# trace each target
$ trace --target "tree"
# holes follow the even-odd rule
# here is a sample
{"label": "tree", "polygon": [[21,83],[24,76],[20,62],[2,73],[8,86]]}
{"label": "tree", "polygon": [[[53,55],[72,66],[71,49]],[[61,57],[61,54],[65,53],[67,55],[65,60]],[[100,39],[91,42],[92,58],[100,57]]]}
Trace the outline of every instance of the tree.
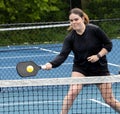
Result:
{"label": "tree", "polygon": [[81,8],[82,10],[82,5],[81,0],[69,0],[70,2],[70,7],[71,9],[77,7],[77,8]]}
{"label": "tree", "polygon": [[59,16],[58,14],[57,17],[63,17],[65,16],[61,16],[65,13],[60,13],[60,10],[64,7],[66,7],[66,4],[63,4],[61,1],[57,0],[1,0],[0,3],[0,23],[9,23],[28,22],[26,23],[31,22],[44,21],[48,21],[54,19],[53,17],[52,19],[52,16],[55,17],[55,15],[50,16],[50,11],[52,15],[53,14],[55,13],[53,12],[58,12]]}
{"label": "tree", "polygon": [[89,14],[90,18],[94,19],[98,19],[111,18],[120,18],[120,14],[119,16],[120,12],[120,0],[89,0],[89,4],[88,2],[87,5],[85,8],[86,12]]}

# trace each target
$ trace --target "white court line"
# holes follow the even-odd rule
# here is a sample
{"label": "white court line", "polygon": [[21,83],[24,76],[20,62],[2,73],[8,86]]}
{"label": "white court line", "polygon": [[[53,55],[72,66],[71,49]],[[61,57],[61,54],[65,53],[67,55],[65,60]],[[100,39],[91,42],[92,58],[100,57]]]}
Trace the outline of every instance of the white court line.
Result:
{"label": "white court line", "polygon": [[107,63],[112,66],[119,67],[120,69],[120,65],[115,64],[111,63]]}
{"label": "white court line", "polygon": [[[48,49],[42,48],[40,48],[41,50],[49,52],[56,54],[59,54],[61,52],[53,51]],[[111,63],[107,63],[112,66],[119,67],[120,69],[120,65],[115,64]],[[69,55],[69,57],[74,57],[74,55]]]}
{"label": "white court line", "polygon": [[[16,66],[12,66],[8,67],[7,66],[5,67],[0,67],[0,69],[12,69],[16,68]],[[64,63],[61,65],[69,65],[74,63]]]}
{"label": "white court line", "polygon": [[13,59],[16,58],[14,59],[19,58],[30,58],[28,57],[32,58],[30,57],[36,57],[47,56],[56,55],[54,54],[47,54],[43,55],[34,55],[24,56],[20,56],[8,57],[0,57],[1,60],[6,59]]}
{"label": "white court line", "polygon": [[[55,54],[59,54],[60,52],[55,51],[43,48],[41,48],[39,49],[45,51],[50,52]],[[75,57],[73,55],[69,55],[71,57]]]}
{"label": "white court line", "polygon": [[14,66],[10,66],[12,67],[0,67],[0,69],[13,69],[17,67]]}
{"label": "white court line", "polygon": [[7,103],[2,103],[1,102],[0,107],[7,106],[15,106],[19,105],[17,106],[24,105],[30,105],[37,104],[41,104],[54,103],[63,102],[60,100],[56,100],[58,101],[33,101],[29,102],[31,101],[27,102],[21,102]]}
{"label": "white court line", "polygon": [[[84,100],[88,101],[86,100],[94,102],[107,107],[111,107],[109,105],[98,100],[94,99],[82,99]],[[80,101],[82,100],[77,100]]]}
{"label": "white court line", "polygon": [[93,99],[87,99],[89,100],[97,103],[104,106],[109,107],[111,107],[109,105],[100,101]]}
{"label": "white court line", "polygon": [[[30,57],[43,56],[50,56],[55,54],[59,54],[60,52],[47,49],[43,48],[40,48],[40,50],[52,53],[54,54],[42,55],[34,55],[30,56],[32,55],[28,56],[20,56],[12,57],[8,57],[0,58],[1,59],[6,59],[10,58],[8,59],[13,58],[19,58]],[[107,64],[115,67],[119,67],[120,69],[120,65],[115,64],[111,63],[109,63]],[[69,57],[74,57],[74,55],[69,55]],[[1,70],[1,66],[0,68]],[[2,68],[3,68],[3,67],[2,66]]]}
{"label": "white court line", "polygon": [[[7,106],[15,106],[20,105],[18,106],[23,105],[29,105],[38,104],[42,104],[55,103],[64,102],[61,100],[57,100],[55,101],[37,101],[25,102],[21,102],[7,103],[2,103],[1,102],[0,107]],[[89,100],[97,103],[104,106],[109,107],[111,107],[105,103],[102,102],[94,99],[83,99],[85,100]],[[82,100],[78,100],[78,102],[80,101]]]}

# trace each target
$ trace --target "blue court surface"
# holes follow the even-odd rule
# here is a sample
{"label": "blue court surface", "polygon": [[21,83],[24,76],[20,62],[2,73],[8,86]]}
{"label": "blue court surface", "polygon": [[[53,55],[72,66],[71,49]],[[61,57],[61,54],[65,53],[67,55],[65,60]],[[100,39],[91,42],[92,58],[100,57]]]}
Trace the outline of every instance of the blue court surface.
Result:
{"label": "blue court surface", "polygon": [[[31,77],[23,78],[18,75],[16,70],[16,66],[18,62],[27,61],[34,61],[36,64],[41,65],[53,59],[60,52],[62,44],[48,44],[44,45],[43,44],[39,45],[19,46],[15,46],[1,47],[0,50],[0,79],[3,80],[13,80],[30,79],[55,78],[59,78],[70,77],[72,68],[73,57],[72,52],[67,59],[60,67],[47,71],[42,70],[38,72],[36,76]],[[1,88],[0,97],[0,114],[60,114],[60,112],[62,104],[63,99],[66,94],[68,90],[68,86],[58,86],[54,87],[36,87],[32,88],[32,87],[27,88],[22,87],[17,90],[17,88]],[[103,101],[99,92],[95,85],[91,85],[87,86],[84,86],[83,90],[82,91],[78,96],[73,105],[69,113],[70,114],[101,114],[99,113],[106,114],[117,114],[117,112],[116,112],[112,109]],[[117,75],[119,70],[120,70],[120,58],[119,60],[120,54],[120,40],[114,39],[116,40],[112,40],[113,44],[113,48],[111,52],[107,55],[109,68],[112,76],[114,74]],[[117,100],[120,100],[120,83],[114,83],[113,86],[113,91],[115,96]],[[27,89],[29,90],[27,93]],[[64,87],[64,92],[63,90]]]}

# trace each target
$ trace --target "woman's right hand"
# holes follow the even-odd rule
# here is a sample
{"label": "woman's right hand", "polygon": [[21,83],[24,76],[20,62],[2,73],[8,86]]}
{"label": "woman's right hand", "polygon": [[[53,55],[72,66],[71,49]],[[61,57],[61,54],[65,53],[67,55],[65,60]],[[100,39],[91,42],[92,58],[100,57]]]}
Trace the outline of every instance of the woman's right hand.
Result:
{"label": "woman's right hand", "polygon": [[46,63],[45,66],[44,70],[48,70],[52,69],[52,64],[50,63]]}

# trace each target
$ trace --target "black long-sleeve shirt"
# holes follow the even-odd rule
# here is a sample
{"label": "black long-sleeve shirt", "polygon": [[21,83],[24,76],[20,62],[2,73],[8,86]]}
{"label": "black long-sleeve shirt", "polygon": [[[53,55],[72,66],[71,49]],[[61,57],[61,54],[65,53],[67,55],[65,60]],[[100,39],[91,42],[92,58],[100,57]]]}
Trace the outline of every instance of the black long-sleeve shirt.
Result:
{"label": "black long-sleeve shirt", "polygon": [[[72,30],[66,37],[64,41],[62,49],[59,55],[56,56],[54,60],[49,63],[51,63],[53,68],[57,67],[63,63],[66,59],[71,51],[73,51],[74,57],[74,64],[81,65],[86,63],[87,62],[87,57],[89,57],[89,56],[97,54],[102,48],[105,48],[108,52],[111,51],[112,47],[112,43],[105,33],[97,26],[92,24],[88,24],[87,26],[86,24],[86,28],[83,34],[81,35],[77,34],[75,30]],[[104,63],[106,61],[107,63],[106,56],[104,56],[101,58],[101,62],[103,59]]]}

